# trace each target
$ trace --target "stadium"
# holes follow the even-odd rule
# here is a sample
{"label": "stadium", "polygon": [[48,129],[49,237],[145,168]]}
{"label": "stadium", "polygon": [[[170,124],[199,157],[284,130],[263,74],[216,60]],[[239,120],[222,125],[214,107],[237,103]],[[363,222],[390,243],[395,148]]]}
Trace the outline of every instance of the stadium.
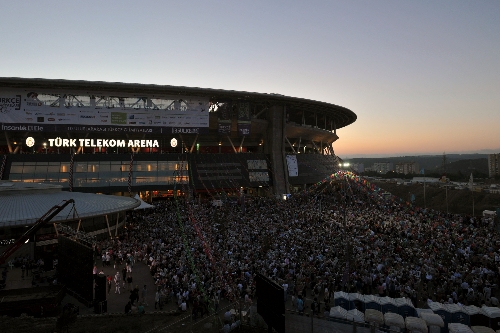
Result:
{"label": "stadium", "polygon": [[[154,85],[6,78],[0,80],[0,125],[4,134],[0,142],[0,202],[0,240],[13,240],[51,205],[47,201],[66,202],[58,207],[60,213],[33,237],[19,238],[15,243],[31,245],[30,257],[42,257],[44,263],[58,264],[56,286],[60,292],[41,301],[34,294],[28,309],[33,315],[43,317],[51,307],[55,315],[62,290],[66,289],[85,306],[75,326],[85,322],[100,327],[99,317],[84,317],[90,313],[112,313],[123,328],[144,314],[143,303],[158,305],[161,313],[149,312],[139,324],[151,332],[164,330],[222,332],[266,327],[282,332],[329,330],[351,332],[372,330],[381,326],[423,332],[492,332],[500,328],[498,265],[500,261],[500,238],[497,221],[489,217],[465,216],[436,211],[386,193],[369,180],[347,170],[339,170],[339,159],[333,154],[338,130],[356,121],[353,111],[331,104],[280,95]],[[141,301],[120,292],[134,262],[134,280],[155,287],[156,293],[141,293]],[[228,204],[217,208],[212,201],[185,200],[180,197],[225,199],[255,197],[250,200],[240,200],[241,206]],[[27,308],[6,291],[12,302],[2,301],[4,314],[21,313]],[[15,265],[3,285],[24,280],[25,270]],[[172,200],[160,200],[142,212],[139,197],[150,200],[173,196]],[[158,323],[155,316],[166,318],[164,310],[183,317]],[[38,272],[29,283],[48,283]],[[140,291],[127,282],[131,296]],[[97,263],[109,280],[97,273]],[[57,263],[52,260],[57,242]],[[110,291],[113,274],[115,293]]]}
{"label": "stadium", "polygon": [[[115,239],[127,221],[127,212],[144,206],[141,197],[147,201],[179,196],[215,198],[214,203],[246,196],[263,196],[281,198],[330,176],[339,164],[332,145],[338,139],[337,130],[354,122],[357,116],[346,108],[326,103],[281,95],[171,86],[39,79],[0,78],[0,127],[3,133],[0,139],[0,195],[3,204],[0,210],[0,249],[5,250],[1,265],[13,251],[22,247],[16,254],[36,260],[42,258],[47,271],[53,270],[53,259],[58,256],[60,261],[60,279],[78,298],[90,304],[96,299],[92,292],[91,260],[88,269],[82,269],[89,260],[77,256],[86,251],[92,256],[92,248],[98,240]],[[63,245],[76,241],[84,245],[70,250]],[[15,302],[1,309],[2,313],[13,313]],[[47,218],[48,210],[54,214]]]}
{"label": "stadium", "polygon": [[18,182],[49,183],[70,191],[126,195],[139,194],[148,200],[180,193],[197,196],[221,192],[238,195],[241,189],[249,195],[283,195],[309,186],[332,174],[338,162],[333,149],[338,130],[355,122],[356,114],[347,108],[327,103],[282,95],[228,90],[137,84],[39,79],[0,78],[0,124],[3,134],[0,138],[0,179]]}

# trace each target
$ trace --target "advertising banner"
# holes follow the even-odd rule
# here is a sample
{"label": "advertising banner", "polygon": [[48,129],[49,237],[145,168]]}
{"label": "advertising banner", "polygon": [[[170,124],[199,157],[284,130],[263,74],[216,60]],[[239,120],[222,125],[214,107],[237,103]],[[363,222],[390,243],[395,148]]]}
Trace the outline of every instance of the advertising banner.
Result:
{"label": "advertising banner", "polygon": [[231,124],[232,120],[231,119],[232,107],[231,103],[225,103],[221,105],[220,105],[217,110],[218,116],[218,133],[221,135],[230,135],[231,131]]}
{"label": "advertising banner", "polygon": [[52,131],[115,132],[178,133],[194,134],[208,131],[209,123],[209,99],[204,97],[169,97],[161,98],[76,95],[37,92],[25,90],[0,90],[0,122],[2,130],[13,131]]}
{"label": "advertising banner", "polygon": [[288,168],[288,173],[289,177],[297,177],[298,175],[298,168],[297,159],[296,155],[286,155],[287,166]]}
{"label": "advertising banner", "polygon": [[251,125],[250,106],[248,102],[243,102],[238,104],[238,123],[237,121],[238,128],[238,135],[241,136],[246,136],[250,135]]}

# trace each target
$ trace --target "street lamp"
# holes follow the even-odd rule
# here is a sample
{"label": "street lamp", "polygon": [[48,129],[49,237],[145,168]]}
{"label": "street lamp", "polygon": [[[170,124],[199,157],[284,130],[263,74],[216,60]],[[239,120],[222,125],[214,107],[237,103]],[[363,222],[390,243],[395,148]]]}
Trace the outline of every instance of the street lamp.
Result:
{"label": "street lamp", "polygon": [[47,143],[45,142],[43,142],[43,147],[45,150],[45,154],[47,154]]}
{"label": "street lamp", "polygon": [[448,205],[448,201],[447,190],[448,186],[446,185],[445,184],[445,188],[446,204],[446,213],[449,214]]}
{"label": "street lamp", "polygon": [[352,252],[351,245],[347,236],[348,231],[347,224],[347,214],[348,204],[347,200],[348,198],[347,193],[349,185],[348,182],[347,175],[350,165],[347,161],[343,163],[339,163],[339,168],[343,170],[342,172],[344,185],[343,190],[344,201],[343,222],[344,231],[346,234],[344,238],[345,258],[344,256],[345,262],[345,270],[344,274],[347,276],[347,280],[344,281],[344,277],[342,283],[342,289],[349,282],[350,276],[350,261]]}

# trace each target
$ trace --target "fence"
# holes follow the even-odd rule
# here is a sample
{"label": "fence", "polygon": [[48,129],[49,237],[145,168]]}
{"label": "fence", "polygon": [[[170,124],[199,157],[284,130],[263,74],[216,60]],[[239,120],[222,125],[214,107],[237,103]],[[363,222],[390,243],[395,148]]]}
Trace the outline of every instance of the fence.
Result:
{"label": "fence", "polygon": [[310,314],[301,315],[293,311],[287,311],[285,314],[285,329],[286,333],[379,333],[383,332],[388,333],[399,333],[399,331],[395,331],[385,326],[379,327],[371,326],[365,322],[357,322],[327,317],[314,316]]}
{"label": "fence", "polygon": [[[190,311],[183,313],[175,321],[163,326],[152,329],[145,333],[168,332],[188,333],[195,332],[220,333],[224,325],[224,314],[229,311],[235,324],[230,332],[267,332],[267,326],[262,317],[257,314],[257,310],[255,305],[251,306],[236,302],[219,309],[216,313],[200,318],[194,318]],[[311,314],[300,314],[294,311],[286,311],[285,316],[285,329],[286,333],[380,333],[399,333],[399,331],[392,330],[385,326],[378,327],[372,326],[364,322],[354,322],[335,318],[315,316]]]}
{"label": "fence", "polygon": [[226,313],[230,314],[233,327],[232,331],[238,332],[243,326],[246,328],[253,327],[259,330],[267,328],[262,317],[258,316],[256,307],[245,306],[241,303],[236,302],[220,308],[215,313],[202,317],[193,315],[190,309],[184,313],[182,313],[176,321],[162,327],[157,327],[147,332],[149,333],[158,332],[177,332],[181,333],[194,332],[220,333],[225,323],[225,317]]}

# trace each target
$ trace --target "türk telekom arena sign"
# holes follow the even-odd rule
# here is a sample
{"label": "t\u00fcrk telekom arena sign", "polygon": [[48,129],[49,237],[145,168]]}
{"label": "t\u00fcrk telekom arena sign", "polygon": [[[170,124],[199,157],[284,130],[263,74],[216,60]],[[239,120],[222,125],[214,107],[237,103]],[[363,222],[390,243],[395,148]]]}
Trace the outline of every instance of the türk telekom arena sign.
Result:
{"label": "t\u00fcrk telekom arena sign", "polygon": [[[63,139],[59,137],[55,138],[48,139],[48,147],[82,147],[87,148],[96,147],[100,148],[103,147],[107,148],[120,147],[145,148],[156,148],[160,146],[158,140],[132,140],[110,139]],[[34,145],[34,140],[31,136],[26,140],[26,144],[30,147]]]}

